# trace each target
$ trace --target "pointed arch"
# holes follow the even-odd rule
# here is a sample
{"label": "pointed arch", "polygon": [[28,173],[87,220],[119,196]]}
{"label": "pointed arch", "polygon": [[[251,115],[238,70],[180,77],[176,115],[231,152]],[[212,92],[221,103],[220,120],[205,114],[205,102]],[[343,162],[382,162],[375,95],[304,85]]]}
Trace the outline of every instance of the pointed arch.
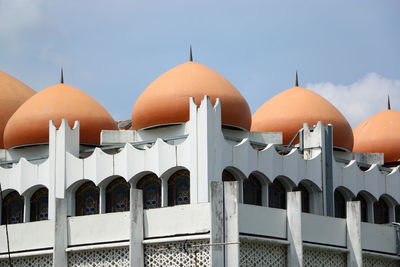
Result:
{"label": "pointed arch", "polygon": [[299,182],[299,183],[294,189],[293,187],[293,191],[300,191],[302,192],[301,196],[302,202],[302,212],[309,213],[318,214],[323,215],[323,200],[322,190],[312,181],[308,179],[304,179]]}
{"label": "pointed arch", "polygon": [[190,204],[190,173],[187,169],[183,169],[177,171],[171,175],[171,176],[168,180],[168,206],[173,206],[177,205]]}
{"label": "pointed arch", "polygon": [[88,181],[83,184],[76,190],[75,195],[75,215],[77,216],[97,214],[99,213],[99,200],[100,192],[99,187],[96,186],[92,181]]}
{"label": "pointed arch", "polygon": [[374,203],[374,223],[379,224],[384,224],[389,223],[389,206],[387,202],[384,198],[380,197],[379,200]]}
{"label": "pointed arch", "polygon": [[18,192],[14,190],[7,194],[4,199],[2,203],[2,215],[1,224],[9,224],[22,223],[24,220],[24,198]]}
{"label": "pointed arch", "polygon": [[47,220],[48,218],[48,189],[44,187],[42,187],[35,191],[32,195],[30,199],[30,220],[31,222],[36,221]]}
{"label": "pointed arch", "polygon": [[278,177],[272,182],[268,186],[269,207],[275,208],[286,209],[286,202],[287,184],[285,187],[285,183],[282,178]]}
{"label": "pointed arch", "polygon": [[364,222],[373,222],[373,203],[377,201],[376,200],[373,196],[373,195],[368,192],[363,190],[358,193],[357,196],[352,199],[354,201],[360,201],[361,217],[361,221]]}
{"label": "pointed arch", "polygon": [[235,167],[231,166],[229,166],[225,168],[222,173],[222,180],[225,181],[240,181],[246,178],[246,175],[243,174],[243,172]]}
{"label": "pointed arch", "polygon": [[130,185],[125,179],[121,177],[117,177],[108,184],[106,188],[106,213],[116,212],[129,211],[130,201]]}
{"label": "pointed arch", "polygon": [[235,177],[229,170],[225,169],[224,168],[222,175],[222,181],[237,181],[237,179]]}
{"label": "pointed arch", "polygon": [[379,198],[379,200],[374,203],[374,223],[380,224],[384,224],[389,223],[395,220],[396,219],[395,208],[397,204],[398,204],[396,200],[389,195],[385,194]]}
{"label": "pointed arch", "polygon": [[259,179],[256,175],[252,173],[249,177],[243,180],[243,200],[244,204],[249,204],[262,206],[262,184]]}
{"label": "pointed arch", "polygon": [[162,206],[161,199],[161,179],[158,178],[156,174],[152,173],[149,173],[139,179],[136,185],[137,188],[143,190],[143,207],[146,209],[154,208],[158,208]]}
{"label": "pointed arch", "polygon": [[346,202],[354,198],[354,196],[351,192],[351,191],[344,187],[339,187],[335,189],[334,194],[334,205],[335,217],[340,218],[346,218],[346,213],[347,215],[346,208]]}

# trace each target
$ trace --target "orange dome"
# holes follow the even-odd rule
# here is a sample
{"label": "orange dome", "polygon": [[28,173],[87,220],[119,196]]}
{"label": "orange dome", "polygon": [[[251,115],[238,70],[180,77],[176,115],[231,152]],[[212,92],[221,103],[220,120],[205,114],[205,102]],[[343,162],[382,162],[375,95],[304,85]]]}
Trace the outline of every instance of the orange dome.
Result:
{"label": "orange dome", "polygon": [[214,105],[216,98],[220,98],[222,107],[222,123],[226,125],[236,126],[249,130],[251,123],[251,115],[249,107],[246,101],[237,89],[226,79],[220,74],[201,64],[193,62],[187,62],[171,69],[152,82],[140,96],[136,102],[132,112],[132,125],[133,129],[140,129],[152,126],[173,123],[180,123],[189,121],[189,97],[194,97],[196,105],[200,105],[202,99],[205,95],[209,96]]}
{"label": "orange dome", "polygon": [[354,152],[369,153],[384,153],[384,162],[391,162],[398,161],[400,157],[400,112],[390,110],[386,110],[371,117],[360,124],[354,129]]}
{"label": "orange dome", "polygon": [[71,128],[76,120],[80,120],[80,142],[86,144],[99,144],[101,130],[116,130],[117,126],[110,114],[94,99],[77,88],[64,84],[58,84],[45,89],[36,94],[23,104],[19,108],[10,119],[6,126],[4,133],[4,145],[7,148],[23,145],[44,143],[48,143],[49,125],[49,120],[54,120],[56,127],[59,127],[63,118],[68,119]]}
{"label": "orange dome", "polygon": [[18,108],[21,105],[36,92],[23,83],[19,81],[13,77],[1,71],[0,72],[0,149],[4,148],[3,140],[3,136],[4,130],[9,119]]}
{"label": "orange dome", "polygon": [[321,96],[307,89],[299,87],[294,87],[283,92],[275,96],[260,107],[253,116],[252,121],[252,126],[251,130],[257,132],[283,132],[283,144],[288,144],[295,135],[299,129],[303,128],[303,123],[307,123],[311,126],[321,121],[325,124],[331,124],[334,126],[333,131],[333,141],[335,146],[347,149],[351,151],[353,146],[353,135],[352,130],[348,122],[336,107]]}

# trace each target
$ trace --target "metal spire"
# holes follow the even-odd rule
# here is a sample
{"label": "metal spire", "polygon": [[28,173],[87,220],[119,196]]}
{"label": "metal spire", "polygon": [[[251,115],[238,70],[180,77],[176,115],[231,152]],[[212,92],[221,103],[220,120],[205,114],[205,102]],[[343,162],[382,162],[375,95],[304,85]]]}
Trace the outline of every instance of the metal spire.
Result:
{"label": "metal spire", "polygon": [[390,96],[388,95],[387,109],[390,110],[391,110]]}
{"label": "metal spire", "polygon": [[299,87],[298,77],[298,73],[296,69],[296,77],[295,86],[298,87]]}
{"label": "metal spire", "polygon": [[193,62],[192,48],[191,44],[190,47],[189,61],[192,62]]}
{"label": "metal spire", "polygon": [[61,74],[60,83],[63,84],[64,82],[63,68],[61,68]]}

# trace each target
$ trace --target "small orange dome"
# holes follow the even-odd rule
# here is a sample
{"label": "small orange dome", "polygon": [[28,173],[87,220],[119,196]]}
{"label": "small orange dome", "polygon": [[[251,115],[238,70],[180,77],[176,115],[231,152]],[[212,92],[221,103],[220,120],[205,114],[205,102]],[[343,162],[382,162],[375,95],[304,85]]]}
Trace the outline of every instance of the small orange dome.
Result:
{"label": "small orange dome", "polygon": [[335,146],[347,149],[351,151],[353,146],[353,135],[351,127],[345,117],[329,102],[321,96],[307,89],[299,87],[294,87],[283,92],[275,96],[261,106],[254,114],[252,120],[252,126],[251,130],[257,132],[283,132],[283,144],[288,144],[295,135],[299,129],[303,128],[303,123],[307,123],[311,126],[317,124],[318,121],[322,121],[325,124],[331,124],[334,126],[333,131],[333,141]]}
{"label": "small orange dome", "polygon": [[56,126],[59,127],[63,118],[68,119],[70,126],[73,127],[74,121],[80,120],[80,142],[86,144],[99,144],[101,130],[117,130],[116,123],[108,112],[94,99],[82,91],[76,88],[66,84],[58,84],[45,89],[39,92],[23,104],[18,109],[10,119],[7,124],[4,133],[4,144],[6,148],[9,148],[22,145],[48,143],[49,125],[49,120],[53,120]]}
{"label": "small orange dome", "polygon": [[354,130],[354,152],[369,153],[384,153],[384,162],[391,162],[398,161],[400,157],[400,112],[390,110],[386,110],[371,117],[358,125]]}
{"label": "small orange dome", "polygon": [[9,75],[4,72],[0,71],[0,149],[4,148],[3,140],[3,136],[4,130],[9,119],[18,108],[21,105],[30,97],[35,94],[35,91],[23,83],[13,77]]}
{"label": "small orange dome", "polygon": [[205,95],[209,96],[214,105],[216,98],[221,98],[222,124],[235,126],[249,130],[251,123],[251,115],[249,107],[245,99],[235,87],[226,79],[222,75],[207,67],[201,64],[193,62],[187,62],[171,69],[152,82],[140,96],[134,106],[132,113],[132,125],[133,129],[140,129],[152,126],[174,123],[180,123],[189,121],[189,97],[194,97],[196,105],[200,105],[201,101]]}

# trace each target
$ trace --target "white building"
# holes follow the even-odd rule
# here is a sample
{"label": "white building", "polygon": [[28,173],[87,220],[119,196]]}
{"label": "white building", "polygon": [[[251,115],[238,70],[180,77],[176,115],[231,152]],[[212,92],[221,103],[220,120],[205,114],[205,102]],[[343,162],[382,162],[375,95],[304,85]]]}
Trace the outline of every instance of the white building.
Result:
{"label": "white building", "polygon": [[93,99],[81,91],[62,82],[33,95],[29,88],[0,71],[0,131],[2,139],[0,154],[0,180],[2,191],[0,238],[0,266],[29,266],[399,266],[399,233],[392,223],[400,218],[400,175],[397,164],[400,154],[396,141],[399,136],[400,114],[389,109],[370,121],[353,132],[343,115],[325,99],[297,85],[269,100],[252,117],[246,101],[231,83],[214,71],[196,62],[189,62],[171,69],[153,82],[138,99],[132,113],[132,129],[120,131],[108,112]]}

